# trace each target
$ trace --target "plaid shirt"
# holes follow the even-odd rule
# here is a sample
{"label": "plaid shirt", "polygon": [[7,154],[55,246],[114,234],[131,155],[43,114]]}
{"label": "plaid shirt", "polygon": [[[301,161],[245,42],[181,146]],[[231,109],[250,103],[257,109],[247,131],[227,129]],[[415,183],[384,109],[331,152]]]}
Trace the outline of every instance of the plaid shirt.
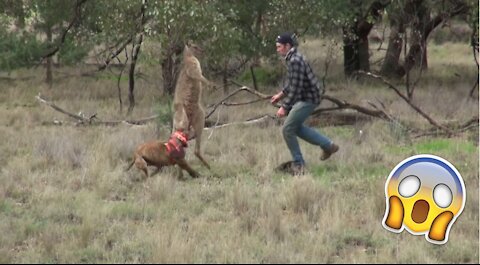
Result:
{"label": "plaid shirt", "polygon": [[309,102],[315,104],[320,104],[320,97],[322,90],[322,88],[319,81],[313,72],[309,64],[305,60],[304,56],[298,52],[296,48],[292,48],[286,56],[287,70],[287,81],[283,89],[283,93],[285,96],[282,106],[288,111],[293,107],[293,105],[299,101]]}

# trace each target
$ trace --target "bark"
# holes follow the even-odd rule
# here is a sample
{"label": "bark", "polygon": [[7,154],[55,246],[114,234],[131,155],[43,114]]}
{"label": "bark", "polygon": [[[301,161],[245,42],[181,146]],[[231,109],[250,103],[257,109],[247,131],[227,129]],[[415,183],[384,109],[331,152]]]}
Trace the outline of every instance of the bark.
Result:
{"label": "bark", "polygon": [[[53,84],[53,77],[52,70],[53,62],[52,57],[47,57],[46,60],[46,77],[45,81],[48,85],[50,89],[51,88]],[[53,39],[52,28],[48,26],[47,27],[46,31],[47,41],[50,43],[52,43]]]}
{"label": "bark", "polygon": [[143,26],[145,25],[146,21],[145,13],[146,9],[146,0],[143,0],[141,8],[141,22],[142,28],[139,35],[132,48],[132,56],[130,68],[129,73],[129,95],[128,93],[129,105],[127,115],[131,114],[134,108],[135,104],[134,90],[135,86],[135,70],[138,57],[143,41],[143,33],[144,31]]}
{"label": "bark", "polygon": [[184,47],[184,43],[180,36],[177,36],[178,32],[174,31],[174,30],[167,27],[166,30],[166,34],[168,37],[168,43],[166,43],[164,53],[160,62],[162,70],[163,91],[169,95],[174,95],[175,88],[182,61],[181,55],[183,51]]}
{"label": "bark", "polygon": [[223,75],[223,88],[224,94],[228,94],[229,90],[228,77],[228,60],[229,59],[225,58],[224,63],[222,77]]}
{"label": "bark", "polygon": [[132,53],[132,58],[129,71],[129,94],[128,92],[129,105],[127,113],[127,115],[130,115],[133,110],[135,106],[135,99],[134,95],[135,83],[135,71],[136,65],[142,42],[143,42],[143,34],[139,34],[141,35],[138,38],[138,42],[134,45]]}
{"label": "bark", "polygon": [[374,22],[381,18],[383,9],[390,4],[391,1],[375,1],[369,8],[365,15],[359,14],[354,24],[343,28],[344,56],[344,72],[346,76],[350,76],[357,71],[370,71],[369,56],[369,47],[368,36],[374,24]]}
{"label": "bark", "polygon": [[358,48],[358,42],[355,38],[355,34],[352,30],[352,28],[344,28],[343,33],[343,39],[344,47],[343,45],[344,61],[344,72],[346,76],[351,76],[356,71],[360,69],[359,63]]}
{"label": "bark", "polygon": [[170,48],[165,58],[161,61],[162,73],[164,91],[169,95],[173,95],[175,90],[176,81],[179,73],[181,62],[178,58],[182,51],[181,45],[176,45]]}
{"label": "bark", "polygon": [[413,19],[410,41],[410,49],[408,54],[405,60],[404,68],[405,72],[409,72],[413,68],[428,69],[427,58],[427,46],[426,41],[429,35],[432,31],[440,22],[440,20],[433,28],[430,24],[434,21],[431,21],[430,14],[431,10],[425,6],[424,1],[414,1],[413,8]]}
{"label": "bark", "polygon": [[403,68],[400,67],[399,62],[400,57],[403,45],[403,40],[402,36],[405,32],[404,22],[400,16],[392,16],[390,23],[390,31],[389,41],[384,61],[380,72],[383,76],[391,78],[392,77],[396,78],[400,77],[404,75]]}
{"label": "bark", "polygon": [[[443,22],[457,15],[464,14],[468,11],[468,5],[461,1],[452,1],[455,6],[432,18],[430,16],[431,12],[424,0],[410,0],[405,3],[404,8],[398,12],[397,18],[392,17],[391,26],[391,33],[389,46],[381,72],[383,76],[401,78],[415,67],[420,67],[425,70],[428,66],[427,49],[427,40],[432,31]],[[407,27],[407,21],[411,21],[410,26],[412,29],[412,35],[410,39],[410,48],[405,58],[404,66],[400,65],[399,60],[402,43],[394,41],[399,39],[398,34],[404,33],[404,30],[401,30],[402,26]],[[406,23],[399,23],[403,19]]]}

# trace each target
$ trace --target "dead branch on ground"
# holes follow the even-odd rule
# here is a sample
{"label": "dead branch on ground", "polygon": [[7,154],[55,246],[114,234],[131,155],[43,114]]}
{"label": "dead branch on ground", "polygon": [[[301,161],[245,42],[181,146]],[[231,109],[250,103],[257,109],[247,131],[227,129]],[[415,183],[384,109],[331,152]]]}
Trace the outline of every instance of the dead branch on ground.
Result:
{"label": "dead branch on ground", "polygon": [[[241,87],[212,105],[208,107],[213,109],[206,115],[206,123],[205,130],[217,128],[221,128],[233,125],[245,125],[258,124],[262,122],[273,121],[279,124],[279,119],[271,115],[267,114],[241,122],[236,122],[219,124],[218,122],[214,123],[207,120],[220,106],[238,106],[251,104],[270,99],[273,95],[267,95],[232,81],[230,81],[234,84]],[[428,130],[420,131],[413,128],[407,128],[411,132],[417,134],[412,137],[417,138],[424,136],[437,136],[446,135],[448,138],[454,135],[474,128],[478,128],[479,120],[478,116],[473,117],[463,124],[449,124],[441,125],[426,114],[419,108],[411,102],[398,89],[383,78],[370,73],[364,73],[370,76],[382,80],[413,108],[431,123],[435,127]],[[380,107],[370,101],[369,104],[374,108],[369,108],[358,105],[324,94],[322,97],[337,106],[326,108],[318,108],[311,115],[323,115],[341,110],[353,110],[357,113],[384,120],[388,122],[401,123],[397,118],[387,113],[384,104],[380,102]],[[141,125],[157,119],[160,115],[156,115],[138,120],[125,120],[103,121],[99,119],[96,114],[88,118],[66,111],[38,95],[37,100],[70,117],[77,120],[77,124],[88,125],[115,125],[120,124]],[[238,103],[226,101],[241,92],[247,92],[256,96],[259,99]],[[351,113],[336,113],[342,117],[346,117],[351,120],[361,120],[365,117],[357,116]],[[274,106],[271,107],[278,107],[278,105]]]}
{"label": "dead branch on ground", "polygon": [[[209,107],[214,108],[207,114],[206,118],[208,118],[216,111],[219,106],[238,106],[250,104],[265,100],[269,100],[274,95],[267,95],[240,84],[232,80],[231,83],[236,85],[240,87],[240,88],[234,91],[216,103]],[[393,117],[377,107],[374,109],[372,109],[353,104],[343,100],[324,94],[322,98],[331,102],[337,106],[336,107],[330,108],[320,108],[314,111],[311,115],[318,115],[325,112],[329,111],[338,110],[344,110],[349,109],[354,110],[360,113],[379,118],[389,121],[393,121],[395,119]],[[230,103],[226,101],[242,91],[250,93],[258,97],[259,99],[246,102],[238,103]],[[275,107],[279,107],[279,105],[275,105]]]}
{"label": "dead branch on ground", "polygon": [[[269,95],[264,94],[257,91],[241,85],[235,82],[231,82],[237,85],[241,86],[242,87],[232,92],[228,95],[216,103],[211,106],[208,107],[213,109],[206,115],[206,119],[207,119],[216,111],[219,106],[223,105],[228,106],[228,105],[233,106],[245,105],[253,103],[260,101],[266,100],[271,98],[271,96]],[[243,103],[228,103],[225,101],[243,91],[248,92],[255,95],[261,99],[257,100],[256,100]]]}
{"label": "dead branch on ground", "polygon": [[430,124],[439,129],[446,132],[448,134],[453,134],[452,130],[442,125],[441,125],[428,115],[411,101],[408,97],[401,93],[399,89],[389,82],[384,78],[383,77],[369,72],[360,71],[357,73],[362,74],[368,76],[381,81],[394,91],[399,96],[413,109],[429,122]]}
{"label": "dead branch on ground", "polygon": [[[445,126],[451,128],[453,135],[465,132],[479,127],[479,116],[475,116],[473,117],[462,124],[451,123],[451,124]],[[432,137],[447,136],[447,137],[451,136],[451,135],[444,131],[436,129],[438,128],[433,128],[425,131],[421,131],[413,135],[412,138],[417,139],[417,138],[426,137]]]}
{"label": "dead branch on ground", "polygon": [[[135,125],[143,125],[149,122],[156,120],[160,115],[154,115],[149,117],[133,120],[101,120],[98,118],[96,113],[88,117],[84,116],[81,112],[77,114],[65,110],[52,102],[45,99],[39,94],[35,98],[41,103],[47,105],[53,109],[74,119],[77,122],[73,123],[77,126],[80,125],[97,125],[114,126],[122,124]],[[247,125],[256,124],[270,120],[277,120],[276,118],[270,115],[265,115],[255,118],[249,119],[243,122],[237,122],[222,124],[217,123],[215,124],[209,124],[203,129],[207,130],[210,129],[221,128],[233,125],[238,125],[242,124]],[[61,122],[55,121],[54,124],[61,124]]]}
{"label": "dead branch on ground", "polygon": [[123,120],[103,121],[98,118],[96,113],[92,115],[88,118],[81,114],[75,114],[65,110],[53,103],[45,99],[39,94],[35,97],[39,102],[47,105],[55,110],[64,114],[76,120],[75,125],[104,125],[111,126],[121,124],[138,125],[142,125],[154,120],[158,118],[158,115],[156,115],[149,117],[136,120]]}

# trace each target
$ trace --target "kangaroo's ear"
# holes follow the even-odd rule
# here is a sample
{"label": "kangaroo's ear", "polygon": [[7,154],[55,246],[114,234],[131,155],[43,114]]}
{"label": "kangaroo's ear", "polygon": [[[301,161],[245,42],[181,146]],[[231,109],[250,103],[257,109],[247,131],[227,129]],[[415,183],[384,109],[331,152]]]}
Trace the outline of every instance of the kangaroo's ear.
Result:
{"label": "kangaroo's ear", "polygon": [[190,38],[189,40],[187,40],[185,45],[189,47],[193,44],[193,42]]}

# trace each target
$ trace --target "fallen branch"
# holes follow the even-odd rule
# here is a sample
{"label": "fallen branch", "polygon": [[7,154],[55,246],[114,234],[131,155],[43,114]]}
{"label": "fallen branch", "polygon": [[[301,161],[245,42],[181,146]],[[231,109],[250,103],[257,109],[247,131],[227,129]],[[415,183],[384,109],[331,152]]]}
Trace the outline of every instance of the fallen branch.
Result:
{"label": "fallen branch", "polygon": [[452,132],[452,134],[450,134],[444,131],[439,130],[435,128],[428,130],[419,132],[411,137],[414,138],[419,138],[429,136],[434,136],[436,137],[441,136],[445,136],[449,137],[474,129],[478,129],[479,125],[479,116],[475,116],[460,125],[453,123],[445,126],[449,128]]}
{"label": "fallen branch", "polygon": [[36,96],[36,99],[40,101],[40,102],[49,106],[55,110],[67,115],[68,116],[82,122],[89,122],[84,117],[68,112],[57,106],[53,103],[46,100],[42,98],[40,94]]}
{"label": "fallen branch", "polygon": [[270,115],[267,114],[257,118],[253,118],[243,122],[235,122],[223,124],[217,124],[210,126],[205,127],[204,130],[209,130],[213,129],[222,128],[234,125],[249,125],[256,124],[270,121],[277,122],[280,120],[279,119],[271,115]]}
{"label": "fallen branch", "polygon": [[[208,107],[213,109],[206,115],[206,119],[207,119],[216,111],[219,106],[224,105],[234,105],[238,106],[241,105],[245,105],[264,100],[270,99],[272,97],[269,95],[267,95],[251,89],[245,86],[243,86],[239,84],[232,81],[232,83],[233,83],[242,87],[234,91],[218,102]],[[226,103],[225,101],[243,91],[245,91],[255,95],[261,99],[253,101],[252,101],[244,103]]]}
{"label": "fallen branch", "polygon": [[154,115],[149,117],[136,120],[123,120],[103,121],[98,118],[96,114],[92,115],[87,118],[81,115],[74,114],[59,107],[53,103],[41,97],[40,94],[35,97],[38,101],[49,106],[55,110],[64,114],[76,120],[76,125],[87,125],[85,124],[94,125],[105,125],[109,126],[121,124],[138,125],[142,125],[154,120],[160,116],[158,115]]}
{"label": "fallen branch", "polygon": [[[269,100],[274,95],[267,95],[242,85],[232,80],[231,79],[231,83],[236,85],[240,87],[215,104],[208,107],[213,109],[205,116],[208,118],[216,111],[219,106],[238,106],[250,104],[265,100]],[[325,108],[319,108],[314,111],[311,115],[318,115],[322,113],[327,111],[340,110],[346,110],[350,109],[371,116],[375,117],[380,118],[387,121],[395,121],[395,119],[384,111],[378,108],[372,109],[364,107],[354,104],[348,102],[328,95],[323,94],[322,98],[331,102],[338,106],[337,107]],[[226,102],[226,101],[242,91],[250,93],[258,97],[259,99],[246,102],[238,103],[230,103]],[[280,107],[277,103],[274,107]]]}
{"label": "fallen branch", "polygon": [[[335,110],[347,109],[351,109],[364,114],[382,119],[387,121],[391,121],[393,120],[390,115],[389,115],[382,110],[381,110],[377,108],[375,110],[367,108],[338,99],[324,94],[323,99],[327,100],[337,105],[337,109],[336,107]],[[317,115],[324,111],[329,109],[317,109],[311,114],[313,115]]]}
{"label": "fallen branch", "polygon": [[423,111],[417,106],[411,102],[411,101],[408,97],[404,95],[393,85],[382,77],[369,72],[360,71],[357,73],[362,74],[371,77],[372,77],[381,81],[394,91],[398,95],[412,108],[423,117],[431,124],[435,127],[444,131],[448,134],[453,134],[453,131],[446,127],[442,125],[441,125]]}

